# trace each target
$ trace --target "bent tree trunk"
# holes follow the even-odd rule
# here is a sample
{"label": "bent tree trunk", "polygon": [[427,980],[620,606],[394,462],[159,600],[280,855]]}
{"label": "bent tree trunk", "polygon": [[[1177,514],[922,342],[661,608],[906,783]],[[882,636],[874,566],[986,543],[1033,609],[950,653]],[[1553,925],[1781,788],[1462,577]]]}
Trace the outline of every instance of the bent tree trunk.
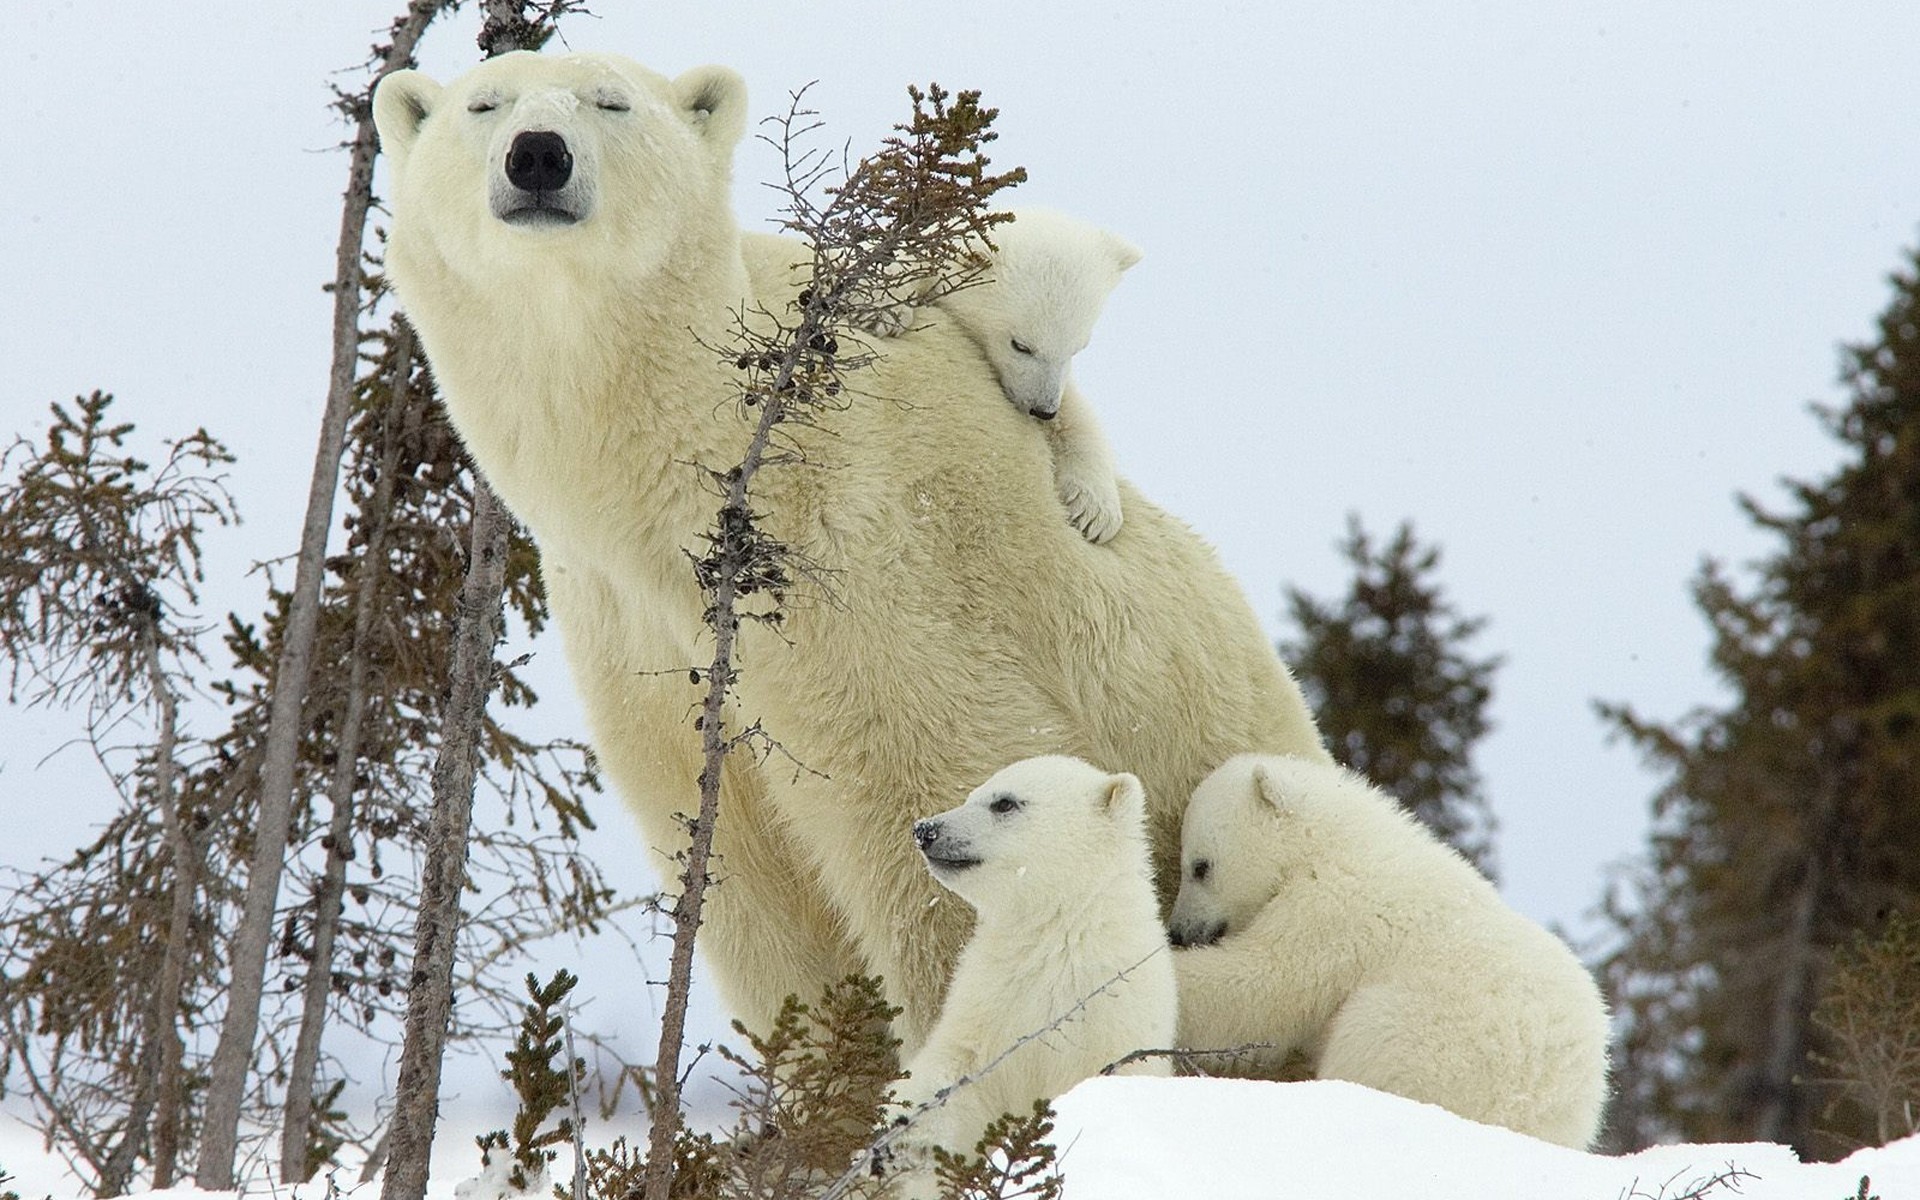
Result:
{"label": "bent tree trunk", "polygon": [[[509,534],[512,520],[479,470],[474,468],[469,567],[458,602],[445,726],[433,775],[433,800],[394,1111],[387,1135],[388,1157],[381,1200],[422,1200],[426,1189],[444,1047],[452,1010],[452,980],[479,747],[494,670],[494,648],[500,636]],[[486,0],[479,44],[488,58],[520,49],[538,49],[568,5],[554,2],[529,20],[525,0]]]}
{"label": "bent tree trunk", "polygon": [[[359,321],[364,293],[361,265],[377,145],[371,117],[371,86],[354,104],[355,131],[336,254],[331,371],[281,652],[273,678],[273,696],[261,773],[255,846],[248,873],[242,918],[230,949],[231,977],[226,1015],[209,1071],[196,1183],[207,1191],[232,1189],[240,1116],[258,1028],[262,989],[291,818],[294,777],[320,605],[324,560],[360,343]],[[374,79],[411,64],[418,40],[442,6],[441,0],[415,0],[394,26]]]}
{"label": "bent tree trunk", "polygon": [[472,556],[457,607],[451,686],[440,753],[433,772],[433,801],[409,987],[408,1008],[381,1200],[420,1200],[425,1194],[445,1039],[452,1009],[452,979],[481,732],[501,622],[509,520],[491,489],[476,473],[472,527]]}

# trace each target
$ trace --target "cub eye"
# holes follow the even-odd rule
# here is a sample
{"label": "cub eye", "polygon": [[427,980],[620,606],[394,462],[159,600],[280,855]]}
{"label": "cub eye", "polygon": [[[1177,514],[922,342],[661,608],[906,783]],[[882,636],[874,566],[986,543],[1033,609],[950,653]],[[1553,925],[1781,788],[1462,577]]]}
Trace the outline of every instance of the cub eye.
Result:
{"label": "cub eye", "polygon": [[1018,339],[1010,339],[1011,348],[1016,352],[1023,355],[1031,355],[1035,353],[1033,349]]}
{"label": "cub eye", "polygon": [[497,99],[490,97],[477,97],[469,101],[467,109],[470,113],[480,114],[494,111],[498,106]]}
{"label": "cub eye", "polygon": [[1194,862],[1191,867],[1191,878],[1197,882],[1204,882],[1210,874],[1211,865],[1209,860],[1199,859]]}
{"label": "cub eye", "polygon": [[604,111],[624,113],[630,111],[630,105],[626,99],[617,95],[605,95],[597,98],[595,102],[598,108]]}
{"label": "cub eye", "polygon": [[1022,805],[1020,800],[1011,795],[1004,794],[995,798],[989,806],[989,810],[996,815],[1007,815],[1020,809]]}

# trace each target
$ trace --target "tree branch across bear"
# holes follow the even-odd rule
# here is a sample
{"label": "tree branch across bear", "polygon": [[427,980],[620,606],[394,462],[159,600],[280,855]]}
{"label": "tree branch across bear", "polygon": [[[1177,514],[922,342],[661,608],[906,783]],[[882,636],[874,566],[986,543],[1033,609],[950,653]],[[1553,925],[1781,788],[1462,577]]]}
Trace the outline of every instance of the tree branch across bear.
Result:
{"label": "tree branch across bear", "polygon": [[[765,476],[766,525],[797,552],[839,572],[835,602],[795,608],[779,633],[743,626],[737,703],[810,771],[728,759],[715,838],[725,880],[710,896],[699,948],[729,1008],[764,1030],[787,994],[813,995],[853,971],[885,979],[907,1061],[936,1076],[1007,1031],[970,1009],[1024,1014],[1135,945],[1162,945],[1161,904],[1186,942],[1086,1016],[1086,1029],[1027,1046],[1042,1058],[992,1103],[1053,1094],[1167,1029],[1183,1047],[1268,1041],[1313,1067],[1572,1145],[1594,1135],[1605,1091],[1605,1012],[1589,976],[1560,942],[1510,911],[1467,865],[1329,759],[1302,697],[1210,547],[1113,475],[1110,453],[1066,370],[1135,249],[1070,217],[1028,211],[997,232],[986,280],[884,323],[862,390],[873,398],[794,433],[811,468]],[[787,304],[804,247],[738,229],[729,201],[733,151],[748,119],[744,82],[726,68],[702,67],[671,79],[615,55],[503,54],[444,86],[415,71],[390,74],[376,92],[375,115],[394,181],[387,268],[466,446],[540,547],[544,582],[597,753],[653,845],[670,854],[698,770],[681,667],[698,659],[702,598],[684,562],[710,514],[694,462],[723,461],[736,434],[726,374],[710,353],[739,315]],[[1059,943],[1049,979],[1008,973],[1007,929]]]}

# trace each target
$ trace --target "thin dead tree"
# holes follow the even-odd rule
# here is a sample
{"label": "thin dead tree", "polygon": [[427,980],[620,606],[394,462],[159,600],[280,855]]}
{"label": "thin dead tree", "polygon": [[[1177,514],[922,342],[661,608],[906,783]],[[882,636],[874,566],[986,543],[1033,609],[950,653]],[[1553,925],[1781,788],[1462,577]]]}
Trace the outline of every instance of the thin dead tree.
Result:
{"label": "thin dead tree", "polygon": [[302,987],[302,1013],[288,1074],[282,1129],[280,1178],[284,1182],[305,1182],[315,1168],[310,1152],[315,1086],[330,997],[334,988],[333,960],[353,846],[356,788],[362,728],[368,697],[369,646],[374,619],[384,598],[386,548],[403,439],[393,434],[419,399],[411,383],[416,356],[411,328],[396,318],[383,426],[388,430],[369,503],[361,515],[365,542],[355,582],[345,695],[340,703],[334,765],[328,782],[329,826],[323,842],[327,858],[321,879],[314,889],[311,964]]}
{"label": "thin dead tree", "polygon": [[259,1025],[262,990],[290,827],[297,760],[304,727],[304,701],[312,668],[326,552],[361,339],[360,319],[366,305],[362,263],[377,144],[371,113],[372,86],[386,73],[413,65],[415,47],[429,24],[447,6],[444,0],[411,0],[405,14],[392,23],[387,44],[375,51],[373,77],[360,93],[340,93],[339,106],[353,121],[354,129],[332,289],[334,303],[332,363],[282,650],[275,672],[265,754],[261,767],[256,836],[241,921],[230,948],[231,977],[225,1021],[210,1065],[196,1182],[208,1190],[232,1189],[240,1123]]}
{"label": "thin dead tree", "polygon": [[396,1086],[396,1105],[388,1136],[388,1164],[382,1188],[382,1200],[419,1200],[425,1193],[447,1026],[451,1016],[453,974],[478,752],[477,736],[491,686],[505,572],[507,518],[489,489],[479,486],[475,495],[470,569],[456,611],[457,633],[445,735],[433,778],[434,802],[422,879],[405,1030]]}
{"label": "thin dead tree", "polygon": [[753,424],[739,464],[724,469],[702,466],[722,503],[693,565],[715,649],[707,668],[691,670],[692,681],[707,685],[696,723],[704,749],[698,815],[688,822],[690,845],[679,857],[681,889],[672,909],[674,935],[660,1042],[653,1072],[652,1118],[644,1190],[646,1200],[667,1200],[672,1186],[673,1148],[682,1123],[680,1063],[694,948],[708,885],[723,765],[728,754],[743,747],[774,748],[756,722],[729,731],[726,713],[737,676],[733,650],[744,620],[779,629],[787,595],[818,569],[761,528],[752,487],[761,468],[798,465],[806,460],[795,433],[848,406],[848,377],[874,361],[858,333],[882,324],[904,304],[923,303],[976,279],[984,265],[975,248],[1004,215],[986,211],[993,194],[1026,178],[1022,169],[990,176],[982,150],[997,110],[981,108],[977,91],[950,94],[933,84],[926,93],[909,87],[914,114],[877,153],[859,162],[838,186],[827,186],[836,160],[800,143],[820,125],[797,93],[771,141],[784,155],[785,226],[811,247],[810,280],[781,313],[742,309],[730,345],[715,348],[725,364],[743,373],[736,401],[741,418]]}
{"label": "thin dead tree", "polygon": [[[425,1195],[446,1035],[451,1018],[454,956],[459,932],[479,743],[495,672],[494,649],[500,636],[511,517],[476,467],[474,471],[469,570],[458,601],[449,698],[440,755],[433,774],[433,809],[422,879],[405,1029],[396,1086],[395,1109],[388,1135],[388,1163],[382,1187],[382,1200],[418,1200]],[[487,58],[522,49],[536,50],[553,34],[558,18],[584,8],[573,0],[529,4],[521,0],[487,0],[479,44]]]}
{"label": "thin dead tree", "polygon": [[[133,767],[117,777],[130,811],[87,852],[40,881],[61,912],[4,913],[10,947],[0,960],[20,959],[20,975],[0,972],[0,999],[13,1017],[25,1006],[38,1008],[40,1032],[53,1034],[52,1060],[59,1061],[68,1042],[93,1051],[126,1090],[125,1111],[110,1134],[73,1139],[101,1195],[125,1191],[141,1157],[153,1162],[156,1187],[173,1183],[185,1116],[182,1019],[208,830],[189,827],[182,701],[191,664],[203,662],[188,611],[198,598],[201,526],[238,519],[219,473],[232,456],[203,430],[175,442],[158,471],[126,453],[132,425],[108,422],[111,397],[97,391],[68,409],[56,404],[44,450],[18,440],[5,457],[20,473],[0,491],[0,634],[9,654],[14,692],[26,674],[33,703],[86,702],[91,745],[104,756],[106,731],[133,717],[149,725],[151,740],[135,749]],[[141,921],[160,936],[127,956],[67,935],[79,929],[117,923]],[[143,855],[139,870],[121,853],[157,814],[161,853]],[[39,1097],[52,1109],[68,1108],[62,1072],[49,1071]],[[0,1082],[12,1060],[35,1076],[28,1044],[9,1038],[10,1053],[0,1057]],[[126,909],[146,907],[164,893],[164,917],[130,917]],[[95,860],[112,860],[113,870],[102,879]],[[86,972],[93,986],[74,981],[74,971]]]}

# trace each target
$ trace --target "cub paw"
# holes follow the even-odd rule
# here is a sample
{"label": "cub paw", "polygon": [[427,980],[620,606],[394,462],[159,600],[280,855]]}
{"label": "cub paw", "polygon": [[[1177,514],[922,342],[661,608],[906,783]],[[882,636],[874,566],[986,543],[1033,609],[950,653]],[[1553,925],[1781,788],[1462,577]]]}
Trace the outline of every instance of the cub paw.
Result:
{"label": "cub paw", "polygon": [[1118,489],[1110,479],[1096,482],[1079,478],[1064,471],[1059,478],[1058,491],[1070,522],[1090,543],[1101,544],[1111,540],[1122,527],[1123,517]]}

